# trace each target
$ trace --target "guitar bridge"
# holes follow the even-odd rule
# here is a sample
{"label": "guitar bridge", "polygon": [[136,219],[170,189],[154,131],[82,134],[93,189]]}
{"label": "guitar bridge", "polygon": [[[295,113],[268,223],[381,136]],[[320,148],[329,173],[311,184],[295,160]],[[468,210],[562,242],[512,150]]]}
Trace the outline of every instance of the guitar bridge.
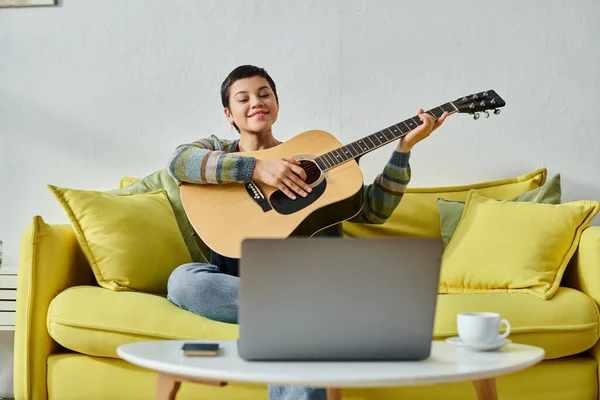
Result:
{"label": "guitar bridge", "polygon": [[264,212],[266,212],[272,209],[271,205],[269,203],[264,196],[264,195],[258,186],[252,181],[245,184],[246,191],[250,196],[254,202],[258,204]]}

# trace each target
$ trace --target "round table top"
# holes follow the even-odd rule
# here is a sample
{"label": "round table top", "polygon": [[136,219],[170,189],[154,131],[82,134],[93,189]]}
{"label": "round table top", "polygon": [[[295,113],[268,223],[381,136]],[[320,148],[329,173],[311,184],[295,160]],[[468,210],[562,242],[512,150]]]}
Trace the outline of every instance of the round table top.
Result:
{"label": "round table top", "polygon": [[[510,344],[496,351],[490,352],[478,352],[457,348],[445,341],[433,341],[430,357],[421,361],[376,361],[372,362],[352,361],[348,362],[312,361],[291,362],[287,361],[245,361],[238,356],[237,341],[164,340],[132,343],[120,346],[117,350],[118,355],[123,359],[133,364],[160,372],[188,378],[201,378],[220,381],[271,384],[298,385],[313,387],[335,387],[339,388],[366,387],[404,386],[486,379],[524,369],[541,361],[545,354],[544,350],[534,346],[518,344]],[[180,350],[182,345],[189,342],[200,343],[220,343],[220,350],[218,356],[182,356]]]}

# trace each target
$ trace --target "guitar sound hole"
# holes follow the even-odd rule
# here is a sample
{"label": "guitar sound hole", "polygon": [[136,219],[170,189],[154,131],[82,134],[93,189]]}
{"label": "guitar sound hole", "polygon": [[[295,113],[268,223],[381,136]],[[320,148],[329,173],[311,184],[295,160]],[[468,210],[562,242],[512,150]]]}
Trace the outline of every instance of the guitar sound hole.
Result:
{"label": "guitar sound hole", "polygon": [[321,172],[318,166],[311,160],[300,160],[300,166],[305,172],[307,176],[306,183],[310,185],[318,180],[321,176]]}

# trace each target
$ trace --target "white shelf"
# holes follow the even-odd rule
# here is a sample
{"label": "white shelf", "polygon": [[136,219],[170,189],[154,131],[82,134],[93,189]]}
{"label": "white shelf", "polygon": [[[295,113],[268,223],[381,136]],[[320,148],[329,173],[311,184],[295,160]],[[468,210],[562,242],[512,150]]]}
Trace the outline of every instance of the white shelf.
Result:
{"label": "white shelf", "polygon": [[0,326],[14,326],[15,324],[16,312],[12,311],[0,311]]}
{"label": "white shelf", "polygon": [[11,265],[4,265],[0,267],[0,289],[6,289],[13,290],[17,288],[17,266]]}
{"label": "white shelf", "polygon": [[16,300],[16,289],[0,289],[0,301],[5,300]]}
{"label": "white shelf", "polygon": [[0,331],[15,331],[16,305],[17,272],[17,265],[4,265],[0,267]]}
{"label": "white shelf", "polygon": [[17,275],[17,270],[18,266],[16,265],[1,265],[0,268],[0,275]]}

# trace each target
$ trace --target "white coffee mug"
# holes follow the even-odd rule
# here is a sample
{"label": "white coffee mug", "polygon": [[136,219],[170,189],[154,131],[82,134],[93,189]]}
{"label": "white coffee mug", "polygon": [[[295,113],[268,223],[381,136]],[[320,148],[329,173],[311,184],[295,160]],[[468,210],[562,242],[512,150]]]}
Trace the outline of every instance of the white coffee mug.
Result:
{"label": "white coffee mug", "polygon": [[[457,314],[457,328],[459,336],[464,343],[478,345],[482,345],[495,344],[500,342],[510,334],[510,323],[505,319],[500,319],[499,313],[485,312],[467,312]],[[502,324],[506,325],[506,331],[502,334],[498,333]]]}

